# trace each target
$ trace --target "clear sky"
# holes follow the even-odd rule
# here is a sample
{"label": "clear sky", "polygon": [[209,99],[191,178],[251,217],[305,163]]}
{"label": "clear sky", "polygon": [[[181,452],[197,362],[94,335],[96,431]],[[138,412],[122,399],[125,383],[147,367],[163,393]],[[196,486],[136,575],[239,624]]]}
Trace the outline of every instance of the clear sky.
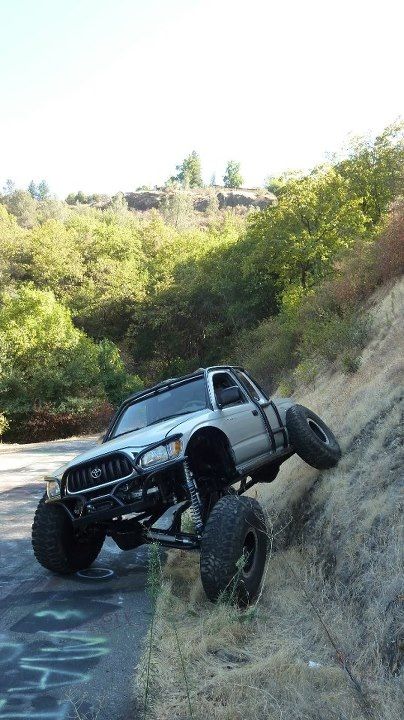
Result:
{"label": "clear sky", "polygon": [[45,177],[54,192],[62,196],[73,190],[110,193],[131,190],[142,184],[162,184],[174,171],[176,166],[193,148],[201,154],[205,182],[215,173],[220,182],[228,159],[240,160],[246,186],[261,185],[266,176],[293,168],[307,168],[325,160],[325,153],[339,149],[349,133],[377,132],[404,113],[403,4],[401,0],[207,0],[0,0],[0,188],[9,176],[21,187]]}

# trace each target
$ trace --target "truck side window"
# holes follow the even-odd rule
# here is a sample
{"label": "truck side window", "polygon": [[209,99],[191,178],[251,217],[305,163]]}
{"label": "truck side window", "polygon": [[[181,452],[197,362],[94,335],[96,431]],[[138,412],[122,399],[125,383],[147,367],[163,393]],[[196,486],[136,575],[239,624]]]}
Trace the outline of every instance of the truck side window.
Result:
{"label": "truck side window", "polygon": [[[236,384],[232,377],[228,373],[224,372],[218,372],[213,374],[213,389],[214,387],[216,401],[218,401],[217,392],[228,387],[232,387]],[[236,404],[242,404],[246,402],[246,400],[243,395],[243,398]]]}

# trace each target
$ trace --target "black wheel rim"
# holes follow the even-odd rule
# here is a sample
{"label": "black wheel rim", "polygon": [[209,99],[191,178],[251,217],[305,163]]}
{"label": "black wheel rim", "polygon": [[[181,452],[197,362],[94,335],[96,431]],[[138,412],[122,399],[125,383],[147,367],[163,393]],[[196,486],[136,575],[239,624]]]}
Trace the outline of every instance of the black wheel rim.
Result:
{"label": "black wheel rim", "polygon": [[258,544],[257,536],[255,530],[250,529],[246,535],[244,540],[243,549],[243,575],[246,577],[251,574],[254,566],[257,552],[257,542]]}
{"label": "black wheel rim", "polygon": [[323,428],[319,427],[321,426],[311,418],[308,418],[307,421],[309,426],[314,433],[318,438],[322,442],[327,445],[329,444],[329,439],[326,433]]}

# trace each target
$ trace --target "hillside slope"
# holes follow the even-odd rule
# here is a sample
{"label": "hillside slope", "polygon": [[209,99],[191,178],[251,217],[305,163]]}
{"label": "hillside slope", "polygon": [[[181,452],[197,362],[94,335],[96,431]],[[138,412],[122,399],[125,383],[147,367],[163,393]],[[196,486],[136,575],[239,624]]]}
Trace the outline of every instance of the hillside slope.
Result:
{"label": "hillside slope", "polygon": [[[356,720],[361,717],[394,720],[401,717],[402,703],[399,674],[404,642],[399,636],[399,617],[403,599],[399,515],[399,493],[403,486],[402,411],[404,282],[380,289],[366,305],[373,320],[372,339],[363,352],[360,370],[352,376],[337,372],[319,378],[313,387],[301,388],[295,399],[321,414],[339,436],[344,457],[335,469],[318,473],[295,457],[286,463],[274,484],[259,487],[259,497],[268,510],[272,546],[263,592],[256,606],[243,613],[225,605],[211,605],[205,600],[198,576],[197,555],[171,552],[163,572],[164,581],[158,598],[155,629],[152,641],[151,664],[144,660],[143,670],[150,669],[150,716],[161,719],[205,718],[231,720],[263,718]],[[139,694],[144,692],[144,675],[141,671]]]}

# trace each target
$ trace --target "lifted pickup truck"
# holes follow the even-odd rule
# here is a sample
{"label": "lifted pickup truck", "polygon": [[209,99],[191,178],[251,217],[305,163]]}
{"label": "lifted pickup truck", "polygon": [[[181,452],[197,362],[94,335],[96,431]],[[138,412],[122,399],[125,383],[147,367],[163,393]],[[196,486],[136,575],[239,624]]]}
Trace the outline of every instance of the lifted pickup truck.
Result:
{"label": "lifted pickup truck", "polygon": [[[133,549],[144,543],[156,542],[169,547],[200,550],[200,567],[203,586],[208,597],[214,601],[231,590],[232,597],[244,604],[253,601],[259,590],[265,566],[268,538],[264,512],[256,500],[242,495],[256,483],[274,481],[282,463],[295,453],[312,466],[321,469],[333,467],[340,458],[340,448],[332,432],[316,414],[288,399],[270,399],[254,379],[241,367],[217,366],[199,370],[187,376],[169,379],[127,398],[116,413],[100,445],[80,455],[53,475],[46,477],[47,492],[38,505],[32,529],[33,550],[39,563],[55,573],[68,574],[87,568],[95,561],[108,534],[123,551]],[[183,515],[188,509],[193,521],[191,531],[186,533]]]}

